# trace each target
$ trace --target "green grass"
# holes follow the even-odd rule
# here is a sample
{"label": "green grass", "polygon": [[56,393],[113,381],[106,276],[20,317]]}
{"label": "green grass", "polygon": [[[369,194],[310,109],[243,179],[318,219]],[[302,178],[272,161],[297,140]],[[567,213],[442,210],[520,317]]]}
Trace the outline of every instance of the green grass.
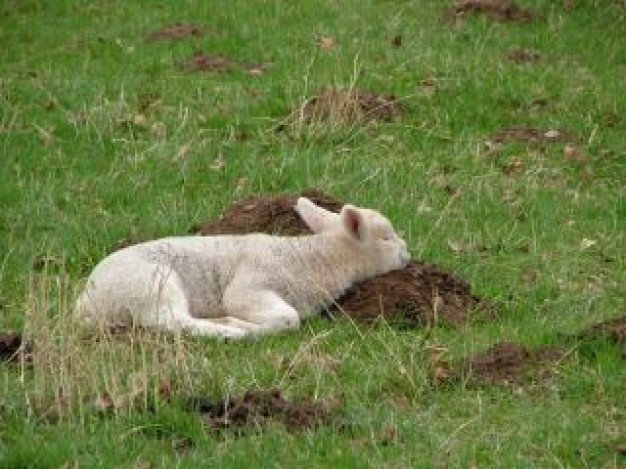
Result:
{"label": "green grass", "polygon": [[[472,16],[452,26],[439,20],[449,1],[414,2],[82,2],[4,1],[0,7],[0,271],[0,329],[25,327],[41,340],[34,370],[0,367],[0,467],[134,467],[208,466],[405,467],[611,467],[626,463],[613,449],[626,438],[626,376],[623,352],[613,345],[599,343],[573,350],[552,381],[516,389],[454,385],[439,389],[429,381],[428,351],[443,345],[448,359],[458,359],[505,339],[532,346],[550,344],[593,323],[624,314],[626,206],[623,199],[626,176],[626,10],[620,1],[588,0],[565,12],[560,1],[537,0],[521,2],[541,13],[536,21],[517,25]],[[443,327],[412,331],[358,328],[346,322],[311,321],[298,331],[247,343],[155,337],[133,343],[82,344],[66,319],[74,290],[113,244],[127,236],[145,239],[186,232],[192,224],[218,215],[225,206],[246,196],[293,192],[314,185],[346,201],[379,209],[405,234],[413,255],[456,271],[473,284],[476,293],[501,303],[501,319],[454,330]],[[278,425],[240,438],[214,436],[176,400],[143,411],[164,379],[183,394],[220,395],[279,385],[288,396],[314,395],[318,400],[344,398],[348,430],[325,428],[292,435]],[[395,94],[407,109],[399,121],[362,127],[327,124],[279,127],[292,107],[327,84]],[[563,143],[533,147],[512,143],[491,154],[482,145],[489,134],[512,124],[567,130],[578,137],[584,163],[564,158]],[[273,64],[261,77],[238,69],[226,74],[183,72],[178,65],[196,51],[226,55],[236,61]],[[178,21],[198,23],[208,33],[203,37],[171,42],[145,42],[145,34]],[[122,397],[138,385],[145,405],[122,406],[117,416],[103,417],[90,407],[99,391]],[[517,46],[535,48],[542,56],[538,63],[515,65],[504,58],[505,51]],[[65,415],[50,414],[59,387],[73,395]],[[333,36],[337,47],[327,52],[314,46],[317,36]],[[55,260],[44,274],[32,268],[42,255]],[[514,159],[522,163],[519,174],[503,175],[503,168]],[[437,84],[433,97],[421,92],[423,79]],[[221,170],[213,166],[221,154],[227,163]],[[189,439],[190,447],[175,449],[179,439]],[[395,35],[402,35],[401,48],[390,44]],[[145,116],[147,124],[132,124],[137,115]],[[449,243],[467,248],[456,253]]]}

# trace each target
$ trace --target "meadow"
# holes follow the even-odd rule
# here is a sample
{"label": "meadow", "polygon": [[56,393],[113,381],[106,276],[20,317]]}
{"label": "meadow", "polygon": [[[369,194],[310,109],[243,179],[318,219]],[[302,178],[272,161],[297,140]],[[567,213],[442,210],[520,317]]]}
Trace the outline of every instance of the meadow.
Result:
{"label": "meadow", "polygon": [[[625,316],[626,142],[626,3],[608,0],[519,0],[520,10],[493,11],[450,0],[414,1],[210,1],[158,2],[6,0],[0,6],[0,294],[0,331],[16,331],[32,342],[32,354],[0,365],[0,467],[41,467],[621,467],[626,464],[626,351],[623,339],[577,337],[591,325]],[[238,343],[138,331],[101,337],[87,336],[71,319],[72,299],[93,266],[118,243],[185,234],[197,223],[216,218],[231,204],[252,196],[292,194],[313,186],[344,201],[381,210],[404,236],[414,258],[434,263],[470,282],[474,293],[498,306],[498,316],[453,327],[442,323],[404,329],[382,321],[371,327],[345,319],[314,318],[295,331]],[[513,383],[488,383],[465,378],[439,380],[449,367],[502,341],[536,347],[560,346],[565,351],[546,373]],[[285,399],[323,406],[329,417],[298,429],[275,419],[252,422],[237,429],[222,428],[189,402],[214,402],[274,388]],[[376,119],[338,111],[308,120],[301,106],[326,89],[362,90],[395,103],[398,112]]]}

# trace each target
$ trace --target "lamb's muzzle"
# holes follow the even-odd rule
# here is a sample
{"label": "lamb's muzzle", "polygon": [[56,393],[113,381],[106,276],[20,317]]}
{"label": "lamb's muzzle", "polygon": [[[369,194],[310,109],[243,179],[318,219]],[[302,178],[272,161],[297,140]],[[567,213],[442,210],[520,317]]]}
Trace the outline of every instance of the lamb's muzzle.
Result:
{"label": "lamb's muzzle", "polygon": [[88,324],[102,326],[112,323],[126,322],[173,331],[185,331],[193,334],[237,338],[298,327],[301,320],[334,301],[356,282],[406,266],[410,258],[405,241],[395,233],[390,222],[377,211],[345,205],[339,214],[328,211],[301,196],[294,208],[314,234],[306,236],[284,237],[255,234],[239,236],[171,237],[131,246],[109,255],[95,267],[77,301],[76,312],[79,318]]}

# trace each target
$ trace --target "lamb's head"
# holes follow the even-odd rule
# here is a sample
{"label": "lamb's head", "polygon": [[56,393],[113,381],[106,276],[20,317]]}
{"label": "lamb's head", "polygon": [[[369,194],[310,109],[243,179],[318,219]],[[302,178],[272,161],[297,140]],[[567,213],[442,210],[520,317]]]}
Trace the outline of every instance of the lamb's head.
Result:
{"label": "lamb's head", "polygon": [[406,243],[401,237],[396,234],[389,220],[377,211],[364,208],[359,208],[349,204],[345,205],[339,214],[331,212],[316,205],[307,198],[299,197],[295,209],[302,219],[314,233],[333,232],[341,233],[345,238],[354,254],[360,258],[361,264],[367,267],[366,275],[370,276],[382,274],[406,266],[410,258]]}

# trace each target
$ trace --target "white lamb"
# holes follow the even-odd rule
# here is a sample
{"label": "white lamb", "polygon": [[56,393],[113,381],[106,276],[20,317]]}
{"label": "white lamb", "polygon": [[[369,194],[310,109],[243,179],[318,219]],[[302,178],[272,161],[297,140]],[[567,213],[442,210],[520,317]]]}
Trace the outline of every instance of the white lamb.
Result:
{"label": "white lamb", "polygon": [[274,332],[298,327],[301,320],[333,302],[356,282],[406,266],[410,258],[405,241],[395,233],[390,222],[377,211],[345,205],[339,214],[328,211],[301,196],[294,208],[314,234],[294,237],[284,237],[261,234],[196,237],[171,237],[135,245],[113,253],[99,263],[89,277],[85,289],[77,300],[76,313],[80,319],[90,325],[103,325],[122,322],[172,331],[185,331],[193,334],[231,338]]}

